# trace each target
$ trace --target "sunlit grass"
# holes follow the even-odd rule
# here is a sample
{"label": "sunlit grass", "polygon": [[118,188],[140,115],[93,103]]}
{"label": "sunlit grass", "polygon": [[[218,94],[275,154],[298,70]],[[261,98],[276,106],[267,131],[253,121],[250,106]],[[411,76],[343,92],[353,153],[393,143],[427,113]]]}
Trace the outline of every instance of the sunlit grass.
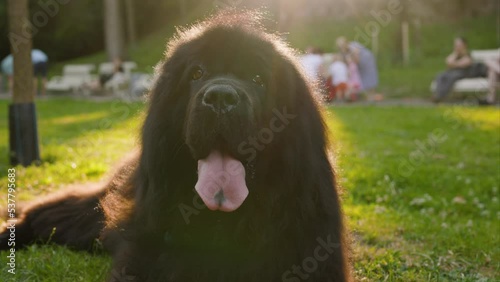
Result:
{"label": "sunlit grass", "polygon": [[[454,281],[458,280],[473,281],[485,281],[498,279],[500,253],[499,228],[500,211],[498,201],[500,178],[498,170],[500,166],[500,111],[496,109],[453,107],[423,108],[401,107],[342,107],[330,110],[332,115],[329,124],[337,144],[339,172],[344,189],[345,209],[349,224],[355,236],[356,271],[359,279],[398,281]],[[439,132],[442,138],[440,142],[431,143],[429,137]],[[401,170],[402,164],[409,164],[412,170]]]}
{"label": "sunlit grass", "polygon": [[[109,102],[99,103],[83,101],[74,101],[67,99],[37,101],[37,108],[41,157],[43,161],[41,165],[27,168],[17,167],[17,174],[18,198],[25,199],[57,189],[63,184],[88,181],[97,181],[125,153],[130,151],[136,144],[141,117],[139,111],[142,106],[138,103],[129,104],[121,102]],[[6,118],[0,120],[0,132],[2,136],[0,143],[0,186],[5,188],[7,183],[6,174],[8,150],[8,139]],[[3,101],[0,104],[0,116],[7,117],[7,102]]]}
{"label": "sunlit grass", "polygon": [[[500,211],[498,202],[500,179],[500,111],[496,108],[440,107],[433,108],[348,106],[327,109],[326,115],[334,148],[337,154],[336,165],[343,192],[343,206],[352,235],[356,275],[360,281],[492,281],[500,280],[500,249],[499,233]],[[100,103],[60,99],[37,103],[43,164],[38,167],[18,168],[18,197],[25,200],[54,191],[68,184],[99,180],[124,154],[136,146],[143,105],[108,102]],[[17,252],[18,270],[15,281],[103,281],[109,266],[109,258],[73,252],[61,247],[39,246]],[[7,139],[6,119],[0,119],[0,167],[0,199],[5,199]],[[6,102],[0,102],[0,115],[6,116]],[[0,281],[10,281],[11,275],[2,271]],[[439,132],[441,141],[432,143],[430,139]]]}

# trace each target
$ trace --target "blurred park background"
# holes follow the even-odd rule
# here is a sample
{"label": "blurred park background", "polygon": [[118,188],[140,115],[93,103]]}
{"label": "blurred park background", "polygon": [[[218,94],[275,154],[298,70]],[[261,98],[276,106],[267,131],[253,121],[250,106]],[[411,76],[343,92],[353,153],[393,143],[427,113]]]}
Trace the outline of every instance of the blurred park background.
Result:
{"label": "blurred park background", "polygon": [[[430,97],[429,86],[435,75],[444,68],[443,59],[451,52],[454,36],[463,36],[469,40],[469,50],[496,49],[499,45],[498,1],[492,0],[426,0],[422,1],[376,0],[354,0],[350,1],[336,0],[292,0],[158,0],[134,0],[118,1],[119,13],[106,12],[103,0],[65,1],[34,1],[30,2],[30,18],[34,26],[33,46],[46,52],[50,60],[49,76],[60,75],[65,64],[72,63],[101,63],[107,61],[109,52],[119,53],[125,59],[137,62],[139,71],[149,73],[161,57],[168,37],[175,31],[175,26],[188,24],[209,14],[219,7],[229,6],[259,8],[264,7],[278,23],[280,31],[284,32],[293,47],[303,50],[310,45],[319,47],[330,53],[335,51],[335,39],[342,35],[372,48],[372,33],[376,34],[377,40],[375,52],[380,73],[380,91],[389,97]],[[0,45],[0,59],[9,54],[7,5],[0,5],[0,31],[2,35]],[[409,24],[409,60],[404,62],[401,30],[403,21]],[[106,17],[110,23],[118,23],[117,33],[105,33]],[[111,41],[118,43],[117,51],[106,51],[106,37]],[[391,4],[396,3],[398,13],[389,13]]]}
{"label": "blurred park background", "polygon": [[[189,24],[223,7],[258,8],[268,11],[272,27],[281,31],[293,47],[302,50],[311,45],[336,53],[335,39],[340,36],[359,41],[372,50],[377,60],[380,82],[377,91],[383,93],[387,101],[379,104],[363,103],[325,107],[325,114],[331,133],[344,200],[344,209],[352,235],[355,272],[358,281],[498,281],[500,277],[500,205],[498,200],[500,181],[500,112],[498,107],[479,107],[465,97],[457,97],[458,102],[437,105],[427,102],[431,96],[430,85],[436,74],[446,68],[444,61],[453,48],[453,39],[457,36],[467,37],[470,50],[498,49],[500,45],[500,3],[495,0],[247,0],[29,0],[29,18],[33,33],[33,47],[44,51],[49,56],[49,78],[61,75],[65,66],[73,64],[99,64],[110,61],[118,55],[137,64],[134,72],[152,74],[154,65],[163,57],[166,42],[178,26]],[[32,200],[71,184],[100,180],[121,157],[137,145],[144,107],[144,101],[110,97],[103,99],[68,92],[36,98],[41,161],[37,166],[17,167],[17,201]],[[110,264],[109,257],[75,252],[48,244],[17,252],[18,268],[15,278],[5,271],[0,272],[0,281],[103,281]],[[11,167],[9,160],[7,109],[11,101],[4,78],[0,90],[0,173],[0,208],[4,210],[6,205],[7,169]],[[0,1],[0,59],[10,54],[7,1]],[[396,4],[399,12],[386,14]],[[405,49],[404,36],[409,44]]]}

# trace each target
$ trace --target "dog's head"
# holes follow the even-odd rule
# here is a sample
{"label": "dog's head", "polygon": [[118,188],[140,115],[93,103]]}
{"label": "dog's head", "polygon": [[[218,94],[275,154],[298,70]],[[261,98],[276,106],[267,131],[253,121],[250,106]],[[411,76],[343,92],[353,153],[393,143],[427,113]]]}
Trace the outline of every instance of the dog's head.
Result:
{"label": "dog's head", "polygon": [[[313,116],[318,114],[309,86],[294,61],[292,51],[274,35],[265,32],[260,26],[258,17],[255,13],[248,12],[239,14],[221,15],[181,32],[170,44],[166,60],[158,69],[158,79],[150,100],[150,111],[144,127],[144,155],[156,161],[149,163],[150,170],[167,169],[168,165],[161,164],[161,156],[172,161],[180,156],[179,152],[188,153],[197,164],[197,179],[196,190],[208,208],[213,210],[232,211],[238,208],[248,195],[247,181],[249,173],[248,168],[258,161],[278,157],[273,151],[282,151],[285,141],[293,146],[295,136],[287,135],[288,128],[307,126],[312,128],[322,126],[320,118],[306,126],[307,117],[298,117],[301,110],[305,116],[313,109]],[[302,136],[303,129],[293,129]]]}

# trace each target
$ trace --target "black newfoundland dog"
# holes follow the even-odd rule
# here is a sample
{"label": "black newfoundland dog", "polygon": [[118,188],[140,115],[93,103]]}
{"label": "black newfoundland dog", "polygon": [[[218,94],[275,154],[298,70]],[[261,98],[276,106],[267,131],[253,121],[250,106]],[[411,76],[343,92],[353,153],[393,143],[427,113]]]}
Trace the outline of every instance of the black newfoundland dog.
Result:
{"label": "black newfoundland dog", "polygon": [[[169,44],[165,61],[157,68],[157,80],[149,100],[149,108],[142,132],[142,146],[140,151],[128,160],[105,187],[62,193],[26,207],[16,224],[16,247],[47,240],[79,249],[91,249],[97,240],[114,256],[109,281],[162,281],[181,282],[228,281],[232,282],[313,281],[350,281],[350,273],[340,205],[332,166],[328,156],[327,131],[310,83],[306,81],[291,50],[277,36],[264,31],[258,14],[253,12],[224,12],[179,33]],[[8,248],[9,229],[4,229],[0,235],[2,249]]]}

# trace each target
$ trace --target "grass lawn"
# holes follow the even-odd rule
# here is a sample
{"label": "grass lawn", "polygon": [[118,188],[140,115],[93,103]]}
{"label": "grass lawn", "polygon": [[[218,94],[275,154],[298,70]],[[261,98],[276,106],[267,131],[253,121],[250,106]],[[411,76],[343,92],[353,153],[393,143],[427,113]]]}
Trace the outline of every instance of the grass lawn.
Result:
{"label": "grass lawn", "polygon": [[[336,152],[339,177],[344,190],[344,208],[352,234],[356,276],[362,281],[497,281],[500,277],[499,207],[500,163],[500,112],[497,108],[431,107],[426,108],[402,107],[348,106],[329,108],[326,114],[332,134],[333,147]],[[90,102],[61,99],[41,101],[37,104],[42,157],[45,162],[39,167],[17,168],[17,198],[25,200],[56,190],[69,183],[97,180],[126,152],[136,144],[143,105],[114,102]],[[110,264],[109,258],[70,251],[59,246],[34,246],[17,252],[16,276],[6,273],[5,253],[1,254],[0,281],[102,281]],[[0,123],[0,191],[0,206],[3,211],[6,205],[7,135],[6,118],[1,118]],[[0,101],[0,116],[6,117],[7,101]]]}

